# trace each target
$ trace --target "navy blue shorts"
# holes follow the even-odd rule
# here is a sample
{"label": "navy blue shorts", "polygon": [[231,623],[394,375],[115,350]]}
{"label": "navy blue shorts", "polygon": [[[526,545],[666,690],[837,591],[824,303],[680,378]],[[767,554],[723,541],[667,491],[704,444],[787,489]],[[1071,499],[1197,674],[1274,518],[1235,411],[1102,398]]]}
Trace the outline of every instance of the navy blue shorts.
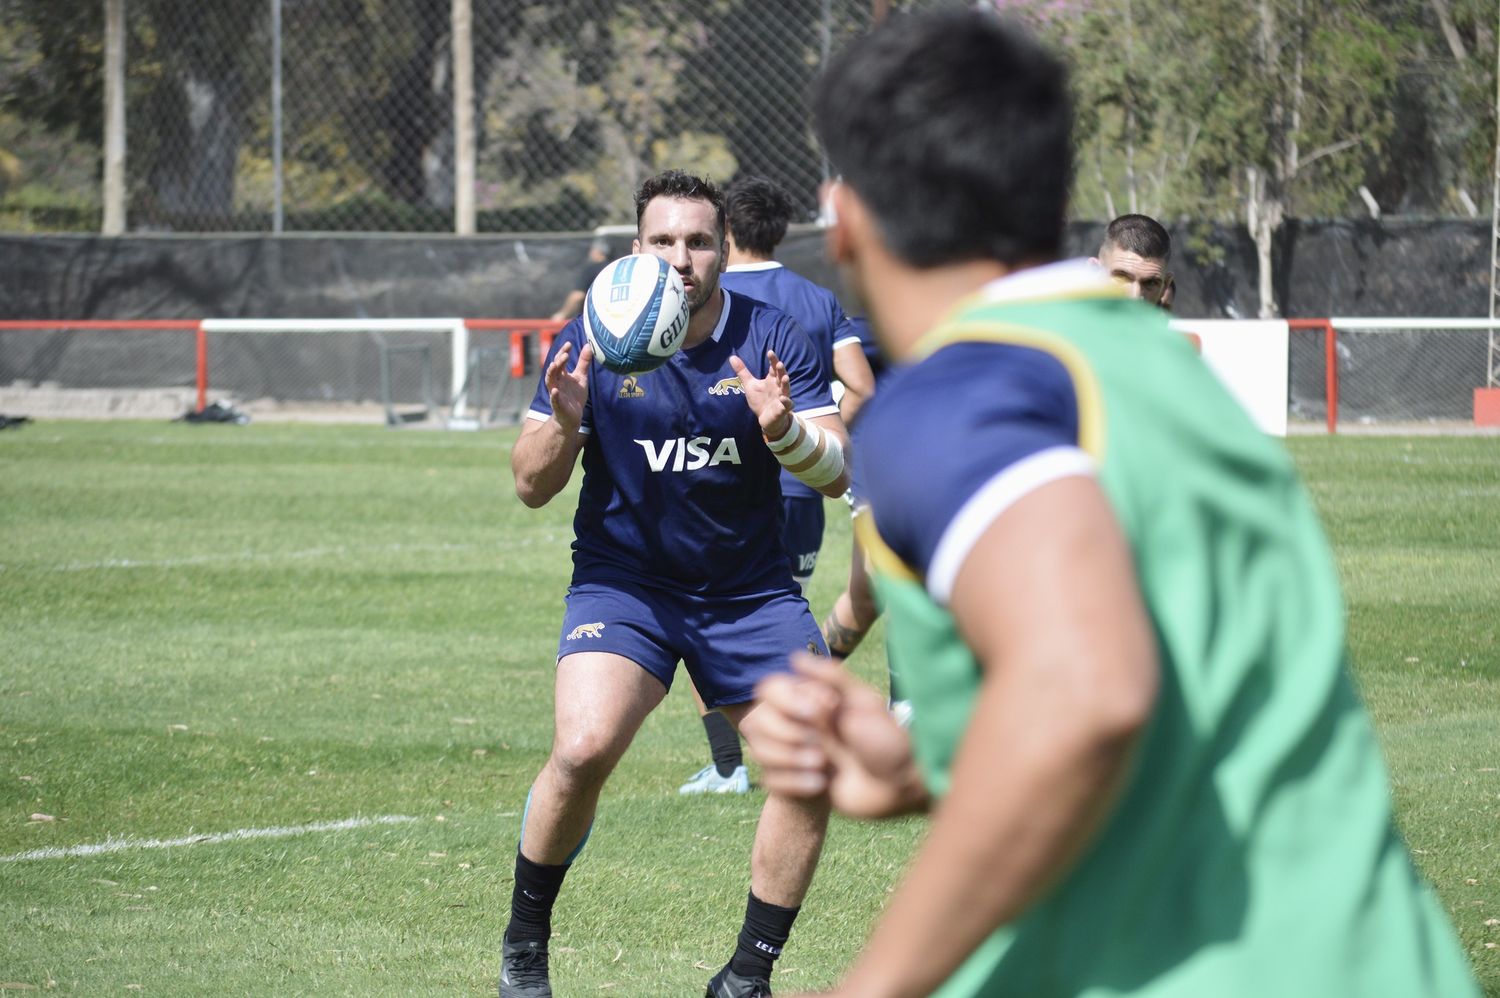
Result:
{"label": "navy blue shorts", "polygon": [[825,514],[822,497],[783,496],[784,529],[784,543],[788,553],[793,577],[804,589],[814,572],[825,529]]}
{"label": "navy blue shorts", "polygon": [[790,654],[803,649],[826,655],[826,647],[805,598],[792,591],[729,596],[702,596],[615,582],[573,584],[568,590],[557,658],[580,652],[607,652],[632,660],[670,689],[678,660],[682,661],[706,705],[713,708],[753,700],[755,683],[772,673],[788,671]]}

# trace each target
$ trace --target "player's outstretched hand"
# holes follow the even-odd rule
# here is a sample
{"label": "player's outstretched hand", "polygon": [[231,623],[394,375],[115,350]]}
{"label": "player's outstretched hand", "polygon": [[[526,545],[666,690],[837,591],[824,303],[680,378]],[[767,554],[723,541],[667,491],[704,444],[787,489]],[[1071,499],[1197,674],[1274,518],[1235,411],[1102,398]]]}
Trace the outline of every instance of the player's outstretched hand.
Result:
{"label": "player's outstretched hand", "polygon": [[767,350],[767,375],[757,379],[740,358],[731,354],[730,364],[738,377],[748,406],[756,415],[762,431],[768,439],[774,440],[785,434],[791,427],[790,421],[793,410],[789,375],[784,365],[772,351]]}
{"label": "player's outstretched hand", "polygon": [[771,676],[758,684],[756,707],[746,717],[740,729],[762,769],[763,782],[771,792],[798,798],[828,797],[835,808],[846,815],[863,818],[887,817],[924,808],[928,799],[913,758],[909,736],[888,713],[884,697],[830,659],[800,653],[793,657],[794,673]]}
{"label": "player's outstretched hand", "polygon": [[593,355],[591,344],[585,344],[580,351],[577,363],[570,372],[567,365],[572,349],[572,342],[564,342],[545,371],[545,380],[554,417],[560,426],[569,432],[576,431],[581,424],[585,405],[588,399],[588,378]]}

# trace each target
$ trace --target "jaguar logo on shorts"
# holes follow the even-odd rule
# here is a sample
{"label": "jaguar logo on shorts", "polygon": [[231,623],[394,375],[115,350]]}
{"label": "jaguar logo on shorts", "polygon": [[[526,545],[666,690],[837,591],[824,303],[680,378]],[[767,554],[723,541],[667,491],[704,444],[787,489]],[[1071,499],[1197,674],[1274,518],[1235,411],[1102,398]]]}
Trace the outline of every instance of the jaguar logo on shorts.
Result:
{"label": "jaguar logo on shorts", "polygon": [[645,398],[646,392],[639,386],[637,376],[631,375],[624,378],[618,393],[618,397],[623,398]]}
{"label": "jaguar logo on shorts", "polygon": [[819,655],[822,653],[816,642],[810,639],[807,643],[806,647],[809,652],[815,655]]}
{"label": "jaguar logo on shorts", "polygon": [[585,637],[592,638],[598,638],[602,636],[602,632],[605,626],[604,622],[593,622],[578,625],[566,636],[566,640],[570,641]]}
{"label": "jaguar logo on shorts", "polygon": [[743,395],[743,390],[740,379],[738,376],[722,379],[708,389],[708,394],[715,396],[725,396],[733,394]]}

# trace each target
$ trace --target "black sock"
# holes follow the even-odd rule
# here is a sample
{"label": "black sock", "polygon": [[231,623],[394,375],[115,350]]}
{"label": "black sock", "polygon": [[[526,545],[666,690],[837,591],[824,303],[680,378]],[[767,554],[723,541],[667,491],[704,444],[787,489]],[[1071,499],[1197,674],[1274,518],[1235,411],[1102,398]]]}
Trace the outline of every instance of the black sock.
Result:
{"label": "black sock", "polygon": [[553,907],[568,869],[568,865],[543,865],[528,860],[517,850],[510,922],[504,934],[505,942],[536,941],[546,943],[551,933],[551,916]]}
{"label": "black sock", "polygon": [[718,710],[709,710],[702,718],[715,767],[720,777],[729,777],[743,762],[741,744],[736,730],[726,717]]}
{"label": "black sock", "polygon": [[739,935],[736,951],[730,962],[731,971],[742,976],[770,978],[773,962],[780,954],[787,941],[800,908],[787,908],[761,901],[753,893],[749,895],[744,923]]}

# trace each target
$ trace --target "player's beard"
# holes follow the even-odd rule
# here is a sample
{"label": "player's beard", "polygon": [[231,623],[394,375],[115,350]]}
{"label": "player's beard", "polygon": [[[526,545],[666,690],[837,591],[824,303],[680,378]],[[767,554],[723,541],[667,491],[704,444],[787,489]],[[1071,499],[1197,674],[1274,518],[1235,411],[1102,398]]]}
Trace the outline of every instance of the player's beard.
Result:
{"label": "player's beard", "polygon": [[697,313],[701,307],[710,301],[719,287],[719,275],[716,271],[710,280],[696,281],[686,297],[690,315]]}

